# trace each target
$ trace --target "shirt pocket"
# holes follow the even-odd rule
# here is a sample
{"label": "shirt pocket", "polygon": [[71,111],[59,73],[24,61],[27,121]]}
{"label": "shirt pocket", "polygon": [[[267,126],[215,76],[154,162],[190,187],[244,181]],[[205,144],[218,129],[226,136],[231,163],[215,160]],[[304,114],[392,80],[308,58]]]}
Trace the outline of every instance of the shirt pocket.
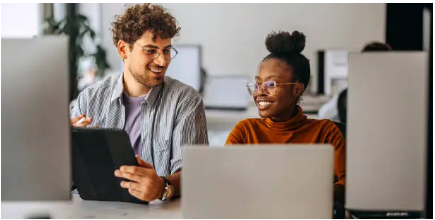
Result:
{"label": "shirt pocket", "polygon": [[170,147],[170,142],[169,138],[165,137],[160,137],[162,138],[158,138],[158,139],[155,143],[154,147],[154,151],[159,152],[165,151],[169,151]]}

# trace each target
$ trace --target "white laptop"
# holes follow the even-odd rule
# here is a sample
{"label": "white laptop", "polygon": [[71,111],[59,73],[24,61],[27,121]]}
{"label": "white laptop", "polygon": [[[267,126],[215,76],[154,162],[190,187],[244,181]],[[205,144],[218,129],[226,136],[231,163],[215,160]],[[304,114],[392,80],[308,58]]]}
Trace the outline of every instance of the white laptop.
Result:
{"label": "white laptop", "polygon": [[182,210],[184,218],[211,218],[215,219],[228,218],[299,218],[307,218],[316,219],[333,217],[333,173],[334,155],[332,146],[324,144],[299,144],[297,145],[235,145],[217,148],[213,147],[186,147],[183,151]]}

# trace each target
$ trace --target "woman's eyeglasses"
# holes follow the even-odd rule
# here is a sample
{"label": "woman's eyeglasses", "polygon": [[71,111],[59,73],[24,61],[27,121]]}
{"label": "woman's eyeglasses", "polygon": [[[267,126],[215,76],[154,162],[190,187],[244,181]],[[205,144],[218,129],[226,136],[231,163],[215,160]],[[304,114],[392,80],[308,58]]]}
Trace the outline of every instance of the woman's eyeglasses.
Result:
{"label": "woman's eyeglasses", "polygon": [[270,96],[275,94],[276,90],[276,87],[279,85],[283,85],[300,84],[298,83],[278,83],[274,81],[266,81],[261,84],[259,83],[247,83],[247,87],[248,91],[251,96],[254,96],[258,94],[260,88],[262,88],[265,93],[266,94]]}

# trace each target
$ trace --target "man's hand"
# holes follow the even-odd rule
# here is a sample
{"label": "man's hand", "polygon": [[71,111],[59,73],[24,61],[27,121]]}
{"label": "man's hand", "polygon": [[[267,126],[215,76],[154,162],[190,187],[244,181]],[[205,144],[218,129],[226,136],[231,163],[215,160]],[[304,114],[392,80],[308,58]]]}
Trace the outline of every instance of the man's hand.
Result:
{"label": "man's hand", "polygon": [[87,119],[85,114],[75,118],[70,118],[70,122],[71,126],[76,127],[86,127],[90,124],[92,123],[92,118],[88,117]]}
{"label": "man's hand", "polygon": [[165,184],[163,179],[157,175],[156,171],[153,168],[149,163],[142,161],[138,155],[136,156],[139,166],[122,166],[119,170],[115,170],[115,176],[120,178],[124,178],[129,180],[132,182],[122,181],[120,187],[128,189],[129,193],[133,196],[143,201],[151,201],[161,198]]}

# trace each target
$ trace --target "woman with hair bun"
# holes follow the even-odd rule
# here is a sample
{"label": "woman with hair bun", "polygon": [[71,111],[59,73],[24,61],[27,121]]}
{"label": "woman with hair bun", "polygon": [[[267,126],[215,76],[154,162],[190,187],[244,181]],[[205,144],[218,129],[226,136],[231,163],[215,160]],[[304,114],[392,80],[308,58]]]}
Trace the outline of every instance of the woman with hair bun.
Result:
{"label": "woman with hair bun", "polygon": [[302,109],[298,104],[309,82],[310,76],[310,67],[309,60],[301,53],[305,47],[306,39],[305,35],[297,30],[291,33],[287,32],[272,32],[267,37],[265,43],[267,49],[270,53],[260,62],[257,74],[255,78],[255,82],[247,84],[248,92],[252,95],[258,109],[260,118],[251,118],[240,121],[234,128],[230,134],[226,142],[227,145],[236,144],[264,144],[268,143],[279,144],[322,143],[332,144],[335,148],[335,152],[334,173],[337,179],[334,189],[334,199],[337,201],[344,201],[345,167],[345,139],[337,126],[331,120],[323,120],[309,119],[302,113]]}

